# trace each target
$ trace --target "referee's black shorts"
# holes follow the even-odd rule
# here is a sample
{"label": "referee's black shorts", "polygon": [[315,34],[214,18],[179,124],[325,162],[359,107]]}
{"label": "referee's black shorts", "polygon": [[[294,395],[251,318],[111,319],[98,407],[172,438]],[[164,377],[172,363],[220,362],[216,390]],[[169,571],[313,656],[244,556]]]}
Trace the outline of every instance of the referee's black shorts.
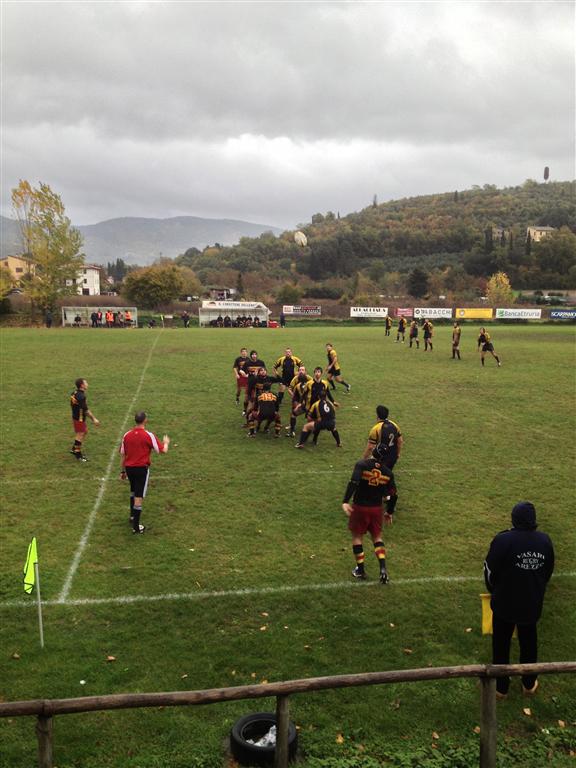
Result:
{"label": "referee's black shorts", "polygon": [[125,467],[125,470],[130,483],[131,493],[138,498],[142,498],[146,496],[149,474],[149,466],[140,466],[136,467]]}

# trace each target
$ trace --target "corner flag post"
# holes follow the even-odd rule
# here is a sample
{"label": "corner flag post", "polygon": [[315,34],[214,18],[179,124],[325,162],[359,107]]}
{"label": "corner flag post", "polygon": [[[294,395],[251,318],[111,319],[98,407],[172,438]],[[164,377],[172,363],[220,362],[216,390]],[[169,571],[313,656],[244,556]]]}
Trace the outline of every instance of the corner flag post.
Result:
{"label": "corner flag post", "polygon": [[40,639],[41,648],[44,648],[44,643],[43,624],[39,572],[36,537],[33,537],[28,549],[26,561],[24,568],[24,590],[27,594],[31,594],[35,585],[37,590],[37,599]]}
{"label": "corner flag post", "polygon": [[43,624],[42,607],[40,589],[40,584],[39,571],[38,560],[34,564],[36,584],[37,594],[38,617],[39,623],[40,642],[42,650],[44,647],[44,639]]}

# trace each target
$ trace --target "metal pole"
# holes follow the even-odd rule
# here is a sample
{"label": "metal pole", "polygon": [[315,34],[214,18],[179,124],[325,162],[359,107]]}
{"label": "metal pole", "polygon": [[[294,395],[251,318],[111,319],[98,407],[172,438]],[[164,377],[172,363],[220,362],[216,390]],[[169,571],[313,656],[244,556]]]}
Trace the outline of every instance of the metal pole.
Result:
{"label": "metal pole", "polygon": [[288,743],[289,729],[289,697],[286,695],[279,695],[276,700],[276,740],[275,759],[274,768],[287,768],[289,755]]}
{"label": "metal pole", "polygon": [[43,624],[42,609],[40,587],[40,583],[38,562],[34,563],[35,573],[35,582],[37,594],[38,619],[39,621],[40,642],[42,650],[44,647],[44,641]]}
{"label": "metal pole", "polygon": [[496,678],[480,677],[481,689],[481,710],[480,753],[480,768],[496,768],[497,736],[496,693]]}
{"label": "metal pole", "polygon": [[52,716],[39,715],[37,719],[36,730],[38,745],[38,764],[39,768],[53,768],[53,746],[52,741],[53,721]]}

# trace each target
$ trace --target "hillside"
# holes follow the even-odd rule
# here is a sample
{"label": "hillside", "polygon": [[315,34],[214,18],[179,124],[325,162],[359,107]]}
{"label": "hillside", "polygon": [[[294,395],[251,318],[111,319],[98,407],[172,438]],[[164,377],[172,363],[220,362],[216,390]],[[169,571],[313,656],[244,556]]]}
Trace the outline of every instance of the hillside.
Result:
{"label": "hillside", "polygon": [[[543,281],[566,288],[576,286],[576,182],[539,183],[527,180],[522,186],[500,189],[491,185],[455,192],[402,199],[373,205],[361,211],[343,216],[332,212],[313,214],[310,223],[299,225],[308,237],[308,246],[302,249],[295,245],[291,231],[274,239],[264,236],[227,248],[209,248],[200,254],[191,252],[181,261],[197,271],[201,279],[210,279],[213,269],[262,274],[263,281],[272,279],[292,281],[296,272],[304,283],[338,282],[335,292],[342,287],[342,281],[361,274],[375,289],[388,274],[408,274],[417,267],[429,273],[456,270],[475,277],[485,277],[500,269],[508,270],[520,287],[538,286]],[[527,226],[547,224],[559,231],[544,244],[526,244]]]}
{"label": "hillside", "polygon": [[[192,246],[202,249],[211,244],[233,245],[243,237],[256,237],[264,232],[280,233],[279,228],[230,219],[210,219],[188,216],[163,219],[128,217],[112,219],[95,224],[76,227],[84,237],[84,250],[87,261],[104,264],[120,258],[129,264],[149,264],[161,256],[173,258]],[[2,256],[20,251],[19,227],[16,221],[2,217],[0,250]]]}

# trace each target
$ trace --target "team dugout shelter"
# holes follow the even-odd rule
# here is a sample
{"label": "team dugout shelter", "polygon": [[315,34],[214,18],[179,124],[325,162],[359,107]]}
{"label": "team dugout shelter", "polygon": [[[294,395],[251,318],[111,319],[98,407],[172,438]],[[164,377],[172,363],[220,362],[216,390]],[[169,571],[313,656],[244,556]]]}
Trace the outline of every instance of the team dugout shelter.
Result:
{"label": "team dugout shelter", "polygon": [[[94,327],[92,319],[93,313],[101,313],[101,318],[96,327],[138,327],[138,312],[136,307],[130,306],[115,306],[111,307],[107,306],[66,306],[61,308],[62,322],[62,327]],[[126,313],[129,312],[130,322],[126,322]],[[112,319],[107,323],[107,315]]]}
{"label": "team dugout shelter", "polygon": [[199,327],[212,327],[217,323],[219,319],[230,318],[233,327],[238,318],[247,317],[251,317],[253,322],[258,317],[260,327],[267,327],[269,318],[271,311],[261,302],[252,302],[225,300],[203,300],[199,310]]}

